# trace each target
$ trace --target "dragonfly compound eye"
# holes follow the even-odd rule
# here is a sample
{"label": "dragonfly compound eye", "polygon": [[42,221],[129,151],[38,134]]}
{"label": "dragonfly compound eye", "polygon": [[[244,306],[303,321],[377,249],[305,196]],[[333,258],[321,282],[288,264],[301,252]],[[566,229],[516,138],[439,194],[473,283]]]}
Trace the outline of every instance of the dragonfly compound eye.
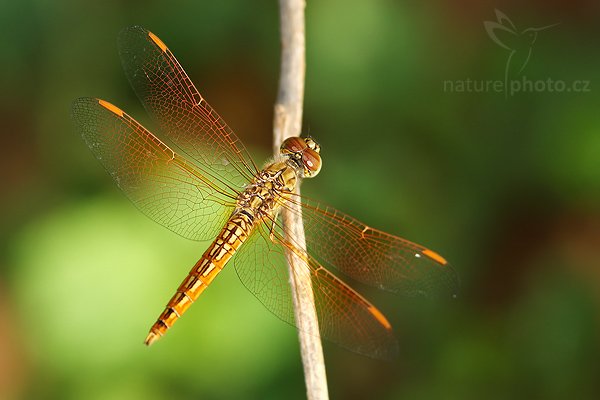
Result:
{"label": "dragonfly compound eye", "polygon": [[308,148],[303,151],[302,157],[302,163],[304,167],[304,177],[312,177],[316,176],[319,172],[322,165],[322,161],[319,153],[314,150]]}
{"label": "dragonfly compound eye", "polygon": [[290,137],[283,141],[280,148],[280,153],[283,155],[288,155],[301,152],[307,148],[306,142],[302,139],[298,137]]}

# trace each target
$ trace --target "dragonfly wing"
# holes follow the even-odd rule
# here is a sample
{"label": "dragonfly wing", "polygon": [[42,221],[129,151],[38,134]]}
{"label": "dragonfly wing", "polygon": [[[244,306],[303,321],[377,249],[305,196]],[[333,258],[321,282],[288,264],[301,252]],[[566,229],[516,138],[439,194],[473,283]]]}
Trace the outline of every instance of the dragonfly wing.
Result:
{"label": "dragonfly wing", "polygon": [[456,295],[458,288],[458,278],[456,273],[444,258],[435,252],[425,247],[368,226],[357,220],[333,208],[302,198],[302,214],[305,230],[307,247],[310,253],[324,265],[333,267],[353,279],[385,290],[412,295]]}
{"label": "dragonfly wing", "polygon": [[234,190],[240,190],[249,182],[258,171],[243,145],[230,128],[202,97],[174,55],[158,37],[142,27],[136,26],[124,29],[119,36],[119,50],[124,69],[132,86],[148,111],[157,121],[161,129],[173,143],[192,159],[205,174],[230,185]]}
{"label": "dragonfly wing", "polygon": [[195,240],[205,240],[214,238],[226,221],[234,207],[236,194],[227,187],[220,186],[208,178],[185,158],[177,154],[131,117],[115,106],[105,101],[92,98],[79,98],[73,103],[72,113],[75,124],[87,145],[113,178],[118,186],[140,210],[152,219],[184,237]]}
{"label": "dragonfly wing", "polygon": [[[283,321],[298,327],[294,316],[287,264],[284,247],[292,248],[302,259],[301,266],[304,270],[295,273],[308,272],[310,275],[321,336],[345,348],[370,357],[385,359],[394,358],[398,352],[398,345],[390,325],[385,318],[375,307],[342,281],[323,267],[314,259],[283,238],[279,225],[272,234],[267,227],[261,224],[237,253],[234,263],[238,276],[250,292],[254,294],[263,305]],[[305,287],[300,290],[311,290]]]}

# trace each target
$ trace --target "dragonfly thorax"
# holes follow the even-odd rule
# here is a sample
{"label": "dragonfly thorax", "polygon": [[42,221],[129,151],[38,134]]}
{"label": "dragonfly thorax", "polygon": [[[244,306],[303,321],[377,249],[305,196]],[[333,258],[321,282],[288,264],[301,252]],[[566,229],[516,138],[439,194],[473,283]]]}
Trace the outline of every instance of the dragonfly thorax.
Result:
{"label": "dragonfly thorax", "polygon": [[280,157],[266,165],[256,176],[252,182],[238,197],[236,211],[243,212],[259,219],[272,218],[276,216],[281,206],[291,197],[299,179],[317,176],[321,168],[320,146],[311,138],[290,137],[283,142],[280,148]]}
{"label": "dragonfly thorax", "polygon": [[237,202],[237,211],[244,211],[249,214],[260,219],[267,217],[274,217],[277,213],[280,207],[292,194],[298,181],[299,175],[297,168],[284,159],[267,164],[254,179],[238,197]]}

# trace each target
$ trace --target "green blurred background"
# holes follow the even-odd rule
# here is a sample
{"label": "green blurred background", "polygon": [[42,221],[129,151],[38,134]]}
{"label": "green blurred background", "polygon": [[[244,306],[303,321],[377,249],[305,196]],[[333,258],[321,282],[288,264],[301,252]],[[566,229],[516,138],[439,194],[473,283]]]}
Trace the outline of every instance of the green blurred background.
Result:
{"label": "green blurred background", "polygon": [[[303,185],[303,191],[375,226],[434,248],[453,263],[463,282],[458,300],[428,301],[366,291],[394,324],[401,343],[401,357],[393,363],[374,361],[326,343],[325,353],[331,398],[433,399],[600,398],[600,93],[599,6],[597,1],[547,2],[432,1],[330,1],[307,2],[307,73],[304,128],[323,145],[324,168],[318,178]],[[122,27],[139,24],[157,33],[172,49],[202,93],[244,141],[259,163],[269,157],[272,115],[279,68],[278,9],[275,1],[6,1],[0,1],[0,98],[2,195],[0,199],[0,398],[113,399],[232,398],[303,399],[304,385],[295,330],[277,320],[242,287],[230,266],[168,335],[150,350],[141,344],[147,330],[206,244],[186,241],[142,216],[121,194],[71,126],[69,104],[78,96],[99,96],[117,104],[144,123],[148,120],[121,70],[115,39]],[[590,81],[588,92],[528,92],[505,97],[501,92],[444,91],[444,81],[502,80],[509,52],[490,39],[483,22],[496,20],[494,8],[502,10],[519,29],[561,23],[540,33],[523,75],[532,80]]]}

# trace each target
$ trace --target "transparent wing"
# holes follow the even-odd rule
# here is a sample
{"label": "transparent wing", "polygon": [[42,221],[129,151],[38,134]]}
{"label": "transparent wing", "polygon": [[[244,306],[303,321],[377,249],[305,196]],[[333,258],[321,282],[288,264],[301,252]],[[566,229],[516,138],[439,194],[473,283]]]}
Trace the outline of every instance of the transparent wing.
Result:
{"label": "transparent wing", "polygon": [[401,238],[370,227],[355,219],[331,207],[321,205],[305,198],[297,197],[290,201],[302,201],[302,211],[308,251],[313,257],[326,266],[332,266],[353,279],[385,290],[412,295],[422,294],[427,295],[456,295],[458,288],[458,277],[454,270],[442,256],[427,248]]}
{"label": "transparent wing", "polygon": [[118,186],[141,211],[155,221],[184,237],[195,240],[213,239],[221,229],[234,207],[237,193],[225,185],[206,176],[185,158],[177,154],[131,117],[115,106],[105,101],[92,98],[79,98],[73,103],[72,113],[75,124],[89,148],[110,174]]}
{"label": "transparent wing", "polygon": [[295,320],[284,249],[286,246],[299,254],[303,260],[301,267],[310,273],[321,335],[345,348],[367,356],[384,359],[394,358],[398,351],[398,345],[390,325],[385,318],[375,307],[342,281],[324,268],[314,259],[283,238],[279,224],[277,224],[270,239],[270,229],[261,224],[237,253],[234,260],[236,272],[247,289],[256,296],[263,305],[281,319],[291,325],[298,326]]}
{"label": "transparent wing", "polygon": [[119,36],[119,48],[123,67],[132,86],[149,113],[156,119],[161,129],[197,166],[205,175],[215,177],[239,191],[258,171],[243,145],[223,120],[202,97],[173,54],[157,36],[139,26],[124,29]]}

